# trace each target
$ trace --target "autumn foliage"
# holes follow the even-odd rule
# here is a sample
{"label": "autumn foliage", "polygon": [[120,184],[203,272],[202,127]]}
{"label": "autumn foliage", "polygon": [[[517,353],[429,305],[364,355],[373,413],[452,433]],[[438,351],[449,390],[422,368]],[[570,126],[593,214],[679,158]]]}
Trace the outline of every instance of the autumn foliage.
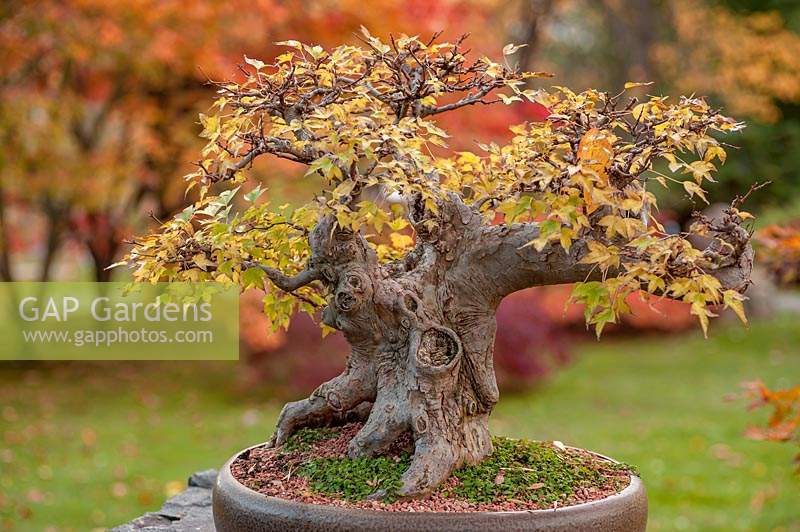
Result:
{"label": "autumn foliage", "polygon": [[787,285],[797,285],[800,281],[800,223],[796,222],[783,225],[774,224],[760,229],[756,234],[756,241],[758,245],[758,253],[759,263],[767,268],[769,272],[777,283]]}
{"label": "autumn foliage", "polygon": [[[752,439],[782,442],[794,442],[800,446],[800,386],[779,390],[772,390],[758,380],[744,385],[746,390],[745,394],[751,401],[749,409],[766,408],[772,410],[765,427],[751,426],[746,432],[746,436]],[[800,452],[795,459],[800,472]]]}
{"label": "autumn foliage", "polygon": [[[747,241],[747,234],[734,230],[745,216],[732,207],[721,226],[700,218],[694,230],[712,235],[734,231],[705,251],[696,250],[682,235],[666,235],[649,213],[657,201],[647,185],[675,183],[691,196],[704,197],[703,183],[712,179],[716,161],[725,162],[725,150],[711,133],[737,131],[742,126],[713,109],[700,98],[683,98],[673,104],[659,96],[640,101],[593,90],[577,93],[559,86],[552,92],[524,88],[524,80],[542,75],[516,71],[482,56],[470,63],[461,53],[461,43],[437,43],[404,36],[385,42],[364,32],[365,47],[343,46],[330,50],[293,41],[283,43],[287,50],[270,63],[248,58],[245,82],[218,82],[217,114],[201,116],[207,143],[196,172],[188,176],[189,188],[199,188],[200,199],[162,227],[161,232],[141,240],[128,258],[137,279],[146,281],[214,279],[257,288],[278,270],[295,272],[308,258],[307,234],[320,217],[334,215],[339,226],[377,235],[388,229],[389,241],[374,241],[380,259],[398,259],[413,248],[402,206],[367,199],[361,192],[374,189],[411,198],[434,215],[441,200],[453,192],[480,202],[481,212],[490,220],[501,214],[508,224],[517,220],[541,220],[539,236],[527,244],[541,250],[555,242],[568,251],[573,241],[593,233],[582,261],[604,271],[623,268],[619,275],[577,285],[572,297],[586,305],[586,319],[600,330],[629,309],[624,302],[629,294],[642,288],[653,293],[666,292],[689,303],[705,330],[710,312],[706,305],[725,303],[742,315],[742,297],[736,290],[724,289],[707,270],[731,265]],[[465,106],[498,102],[509,104],[526,99],[551,110],[549,121],[512,126],[513,139],[508,145],[480,145],[481,153],[461,151],[448,157],[431,156],[432,148],[445,146],[449,135],[429,117]],[[246,209],[234,211],[235,198],[247,181],[247,169],[264,153],[309,165],[307,174],[322,177],[321,194],[303,207],[272,206],[259,200],[265,191],[259,184],[241,195]],[[312,313],[322,302],[322,295],[309,286],[294,293],[267,293],[264,308],[274,324],[284,325],[297,306]],[[655,170],[657,159],[667,163],[671,175]],[[436,220],[425,221],[427,230],[434,230]],[[512,54],[517,48],[509,45],[503,53]],[[508,89],[488,99],[489,92]]]}
{"label": "autumn foliage", "polygon": [[718,94],[727,109],[768,122],[776,122],[781,116],[781,110],[777,102],[799,102],[800,96],[800,35],[786,27],[783,17],[776,11],[759,12],[745,15],[735,13],[723,6],[689,0],[672,0],[667,3],[673,24],[675,35],[673,40],[656,43],[653,48],[655,63],[662,73],[672,81],[678,90],[696,90],[706,94]]}

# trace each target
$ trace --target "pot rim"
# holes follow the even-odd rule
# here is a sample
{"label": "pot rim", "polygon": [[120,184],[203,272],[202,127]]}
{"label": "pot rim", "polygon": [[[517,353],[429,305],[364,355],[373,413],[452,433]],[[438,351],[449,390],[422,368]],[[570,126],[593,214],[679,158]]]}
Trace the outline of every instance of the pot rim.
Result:
{"label": "pot rim", "polygon": [[[554,508],[527,510],[481,511],[444,511],[426,512],[391,511],[308,503],[263,494],[249,488],[240,482],[233,476],[230,468],[233,462],[243,454],[253,449],[265,446],[266,441],[246,448],[233,455],[220,470],[212,492],[215,498],[218,491],[235,491],[237,498],[241,497],[255,503],[262,501],[271,505],[278,505],[301,512],[313,511],[323,508],[328,512],[344,515],[352,514],[389,516],[394,514],[399,516],[424,515],[435,519],[442,516],[496,515],[501,516],[525,515],[530,516],[559,513],[563,515],[570,513],[581,514],[616,502],[623,499],[634,498],[646,492],[643,481],[636,475],[631,474],[629,484],[622,491],[601,499],[568,506],[559,506]],[[565,445],[566,448],[584,451],[613,463],[621,463],[616,460],[600,453],[577,447]]]}

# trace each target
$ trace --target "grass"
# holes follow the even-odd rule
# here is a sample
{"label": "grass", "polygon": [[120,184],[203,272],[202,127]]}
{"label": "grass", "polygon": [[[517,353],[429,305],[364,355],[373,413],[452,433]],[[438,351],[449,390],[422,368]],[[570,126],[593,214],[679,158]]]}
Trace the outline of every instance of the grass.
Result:
{"label": "grass", "polygon": [[221,465],[236,449],[268,439],[279,407],[236,394],[235,363],[166,363],[61,364],[30,369],[0,368],[0,526],[0,530],[42,531],[47,529],[83,531],[122,523],[149,510],[157,509],[166,497],[185,487],[187,475],[195,471]]}
{"label": "grass", "polygon": [[[708,342],[695,335],[624,340],[607,339],[576,348],[576,362],[528,394],[503,396],[491,420],[494,434],[562,442],[595,450],[637,466],[649,490],[651,530],[800,530],[800,478],[793,473],[791,461],[796,449],[789,445],[747,441],[740,435],[748,423],[763,420],[763,413],[747,413],[742,402],[724,400],[744,380],[760,378],[776,388],[800,381],[800,329],[794,316],[755,324],[750,331],[717,324]],[[267,439],[280,406],[263,397],[238,391],[234,363],[61,364],[31,367],[0,365],[0,530],[82,530],[111,526],[158,507],[166,496],[182,488],[190,472],[219,465],[239,448]]]}
{"label": "grass", "polygon": [[338,427],[331,428],[326,427],[320,428],[303,428],[297,431],[290,436],[280,449],[284,452],[295,452],[293,451],[304,452],[310,450],[315,443],[332,438],[338,433]]}

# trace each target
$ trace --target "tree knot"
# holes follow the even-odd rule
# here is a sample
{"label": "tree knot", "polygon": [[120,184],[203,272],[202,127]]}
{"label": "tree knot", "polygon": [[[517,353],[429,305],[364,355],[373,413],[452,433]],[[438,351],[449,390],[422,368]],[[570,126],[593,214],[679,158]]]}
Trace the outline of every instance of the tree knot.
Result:
{"label": "tree knot", "polygon": [[455,332],[448,328],[439,326],[431,326],[424,330],[419,330],[413,335],[410,348],[415,355],[417,366],[421,369],[438,372],[448,370],[454,366],[462,352],[461,342]]}

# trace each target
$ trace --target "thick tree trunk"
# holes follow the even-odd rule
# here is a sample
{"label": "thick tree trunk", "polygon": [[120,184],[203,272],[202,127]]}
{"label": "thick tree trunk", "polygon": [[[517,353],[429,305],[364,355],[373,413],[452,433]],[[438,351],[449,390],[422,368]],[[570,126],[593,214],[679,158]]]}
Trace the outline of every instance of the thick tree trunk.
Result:
{"label": "thick tree trunk", "polygon": [[43,282],[48,281],[50,277],[52,265],[61,242],[62,231],[60,227],[63,222],[63,218],[65,210],[61,205],[54,205],[51,201],[46,201],[44,208],[44,212],[46,219],[46,234],[44,255],[41,262],[37,279],[38,281]]}
{"label": "thick tree trunk", "polygon": [[[77,233],[89,253],[92,263],[94,280],[101,283],[111,281],[113,271],[108,268],[114,263],[121,243],[119,236],[121,224],[120,217],[110,210],[103,212],[87,214],[80,222],[73,220],[72,225],[73,232]],[[143,192],[138,192],[130,202],[130,206],[137,204]],[[122,208],[123,213],[128,208]]]}
{"label": "thick tree trunk", "polygon": [[[351,457],[379,455],[403,433],[410,432],[416,445],[412,461],[402,479],[401,496],[419,496],[431,491],[461,464],[479,462],[493,451],[487,420],[499,396],[493,364],[496,307],[505,295],[530,286],[582,281],[597,274],[579,261],[586,248],[580,241],[567,253],[558,244],[538,252],[531,246],[523,246],[539,234],[535,224],[488,226],[477,212],[454,197],[442,205],[433,225],[424,223],[430,216],[423,208],[411,205],[410,218],[417,232],[417,246],[403,261],[383,266],[360,234],[333,228],[332,218],[323,219],[309,236],[313,255],[307,271],[292,279],[272,272],[271,277],[280,288],[290,290],[319,279],[331,293],[322,321],[342,332],[353,347],[344,373],[320,386],[309,398],[285,405],[271,443],[279,446],[298,428],[339,424],[355,418],[366,422],[348,446]],[[738,287],[738,278],[726,281]]]}
{"label": "thick tree trunk", "polygon": [[411,432],[416,446],[412,462],[402,481],[401,495],[414,496],[429,492],[461,464],[478,462],[493,451],[487,419],[498,397],[492,358],[495,329],[495,308],[500,299],[487,297],[478,277],[473,277],[460,259],[475,242],[465,236],[480,229],[480,218],[460,202],[450,204],[443,230],[432,234],[416,219],[419,244],[403,263],[380,265],[373,251],[359,234],[332,230],[330,220],[323,220],[311,235],[312,265],[331,292],[330,303],[323,313],[323,322],[343,332],[353,348],[344,373],[319,387],[308,399],[285,405],[272,444],[279,445],[299,427],[335,424],[351,419],[365,419],[365,425],[350,443],[349,454],[354,457],[378,455],[405,432]]}

